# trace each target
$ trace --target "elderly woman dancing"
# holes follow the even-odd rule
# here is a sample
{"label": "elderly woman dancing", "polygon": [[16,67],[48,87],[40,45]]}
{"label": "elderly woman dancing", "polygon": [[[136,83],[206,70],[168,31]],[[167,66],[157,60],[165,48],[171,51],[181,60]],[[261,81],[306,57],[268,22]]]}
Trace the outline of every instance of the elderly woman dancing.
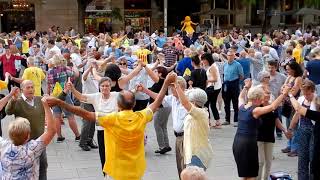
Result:
{"label": "elderly woman dancing", "polygon": [[[250,88],[251,84],[250,80],[246,80],[244,88],[240,94],[239,99],[239,122],[237,131],[234,139],[233,146],[233,152],[236,163],[237,164],[238,174],[243,180],[254,180],[258,175],[259,166],[258,155],[257,137],[258,121],[259,117],[262,115],[270,112],[276,110],[288,93],[289,87],[284,88],[283,93],[271,104],[263,107],[259,107],[262,105],[264,97],[264,92],[261,86],[258,86]],[[245,95],[248,90],[248,101],[249,102],[245,103]]]}

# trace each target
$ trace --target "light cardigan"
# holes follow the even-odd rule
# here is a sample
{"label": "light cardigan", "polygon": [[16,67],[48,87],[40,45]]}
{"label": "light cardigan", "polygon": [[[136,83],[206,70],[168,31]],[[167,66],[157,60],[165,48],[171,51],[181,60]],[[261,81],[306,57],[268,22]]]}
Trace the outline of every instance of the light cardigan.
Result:
{"label": "light cardigan", "polygon": [[209,116],[208,112],[206,108],[199,108],[192,105],[192,107],[190,111],[186,117],[185,116],[184,127],[184,142],[183,147],[184,145],[185,164],[187,165],[191,163],[191,160],[192,156],[197,156],[202,162],[205,167],[208,168],[211,158],[212,160],[213,153],[212,148],[209,141]]}

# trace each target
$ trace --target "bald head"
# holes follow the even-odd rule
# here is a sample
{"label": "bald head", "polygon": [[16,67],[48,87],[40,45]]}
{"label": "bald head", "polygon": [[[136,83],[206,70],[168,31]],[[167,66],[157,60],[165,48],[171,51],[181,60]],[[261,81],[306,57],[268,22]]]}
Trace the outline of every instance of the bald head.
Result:
{"label": "bald head", "polygon": [[127,90],[123,90],[123,91],[119,93],[117,101],[119,109],[122,110],[132,110],[135,105],[135,96],[133,92]]}
{"label": "bald head", "polygon": [[33,82],[30,80],[24,80],[21,84],[21,89],[23,89],[28,86],[31,85],[33,86]]}

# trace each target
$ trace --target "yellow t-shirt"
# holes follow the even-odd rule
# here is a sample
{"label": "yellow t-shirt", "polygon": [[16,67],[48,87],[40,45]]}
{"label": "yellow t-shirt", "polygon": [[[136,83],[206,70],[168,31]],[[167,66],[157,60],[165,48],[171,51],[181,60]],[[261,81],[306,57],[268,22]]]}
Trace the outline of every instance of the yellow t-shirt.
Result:
{"label": "yellow t-shirt", "polygon": [[35,96],[41,96],[41,81],[45,79],[45,75],[42,69],[41,69],[37,67],[30,67],[26,69],[25,68],[22,78],[24,80],[31,80],[33,82],[35,91]]}
{"label": "yellow t-shirt", "polygon": [[146,64],[147,62],[147,56],[152,53],[150,50],[146,49],[141,49],[141,48],[137,50],[134,54],[135,55],[140,59],[142,59]]}
{"label": "yellow t-shirt", "polygon": [[24,54],[29,53],[29,40],[23,40],[22,43],[22,53]]}
{"label": "yellow t-shirt", "polygon": [[153,113],[150,108],[146,108],[145,110],[139,111],[134,112],[131,110],[116,112],[105,115],[102,113],[96,113],[97,118],[99,125],[105,128],[105,142],[107,142],[106,151],[106,163],[104,166],[103,171],[109,175],[116,180],[140,180],[144,174],[146,167],[145,153],[144,146],[144,134],[145,128],[147,123],[152,120]]}
{"label": "yellow t-shirt", "polygon": [[225,39],[221,37],[218,39],[215,37],[209,37],[211,40],[213,44],[213,46],[215,46],[219,47],[223,44],[224,40]]}
{"label": "yellow t-shirt", "polygon": [[302,53],[302,48],[298,47],[297,47],[293,49],[292,54],[292,55],[295,59],[298,64],[301,64],[303,62]]}

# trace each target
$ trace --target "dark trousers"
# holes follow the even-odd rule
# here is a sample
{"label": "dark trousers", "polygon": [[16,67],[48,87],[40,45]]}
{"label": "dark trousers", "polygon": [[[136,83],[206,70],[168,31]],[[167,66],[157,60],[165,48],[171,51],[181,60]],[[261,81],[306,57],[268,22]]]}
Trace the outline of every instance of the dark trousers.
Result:
{"label": "dark trousers", "polygon": [[305,126],[303,125],[299,127],[297,131],[299,139],[298,140],[298,179],[301,180],[310,180],[312,176],[311,170],[312,166],[311,161],[313,154],[313,150],[314,144],[313,146],[314,141],[313,136],[313,126]]}
{"label": "dark trousers", "polygon": [[[282,108],[280,105],[277,109],[278,115],[278,117],[282,124]],[[281,138],[282,134],[282,130],[276,127],[276,133],[278,137],[280,136]]]}
{"label": "dark trousers", "polygon": [[99,150],[99,154],[102,167],[102,169],[103,169],[105,162],[105,152],[104,137],[104,130],[98,130],[97,133],[97,138]]}
{"label": "dark trousers", "polygon": [[147,107],[149,100],[149,99],[145,100],[136,100],[136,103],[134,109],[133,107],[133,111],[139,111],[145,109]]}
{"label": "dark trousers", "polygon": [[226,115],[225,116],[226,121],[229,122],[230,122],[230,118],[231,114],[230,109],[231,101],[232,101],[234,112],[234,122],[238,122],[238,100],[240,92],[239,84],[239,80],[235,80],[233,81],[228,81],[223,83],[222,92],[222,96],[224,101],[225,107],[224,107]]}
{"label": "dark trousers", "polygon": [[314,137],[313,156],[311,162],[311,171],[313,176],[313,180],[317,180],[320,179],[320,153],[319,155],[320,149],[320,123],[318,122],[317,121],[314,127]]}
{"label": "dark trousers", "polygon": [[47,180],[47,170],[48,166],[47,157],[46,150],[44,150],[40,156],[40,160],[39,173],[39,180]]}
{"label": "dark trousers", "polygon": [[[215,90],[214,91],[214,86],[211,86],[207,88],[206,91],[208,99],[208,100],[205,106],[208,108],[208,112],[209,110],[209,106],[210,106],[215,120],[220,120],[220,118],[218,110],[216,105],[217,103],[217,99],[221,89]],[[210,112],[209,115],[210,117]]]}
{"label": "dark trousers", "polygon": [[[90,121],[83,119],[82,121],[82,125],[80,139],[80,146],[83,145],[87,145],[87,143],[91,142],[93,139],[95,131],[95,122]],[[94,112],[94,108],[92,104],[90,104],[82,103],[82,107],[86,110],[90,112]]]}

